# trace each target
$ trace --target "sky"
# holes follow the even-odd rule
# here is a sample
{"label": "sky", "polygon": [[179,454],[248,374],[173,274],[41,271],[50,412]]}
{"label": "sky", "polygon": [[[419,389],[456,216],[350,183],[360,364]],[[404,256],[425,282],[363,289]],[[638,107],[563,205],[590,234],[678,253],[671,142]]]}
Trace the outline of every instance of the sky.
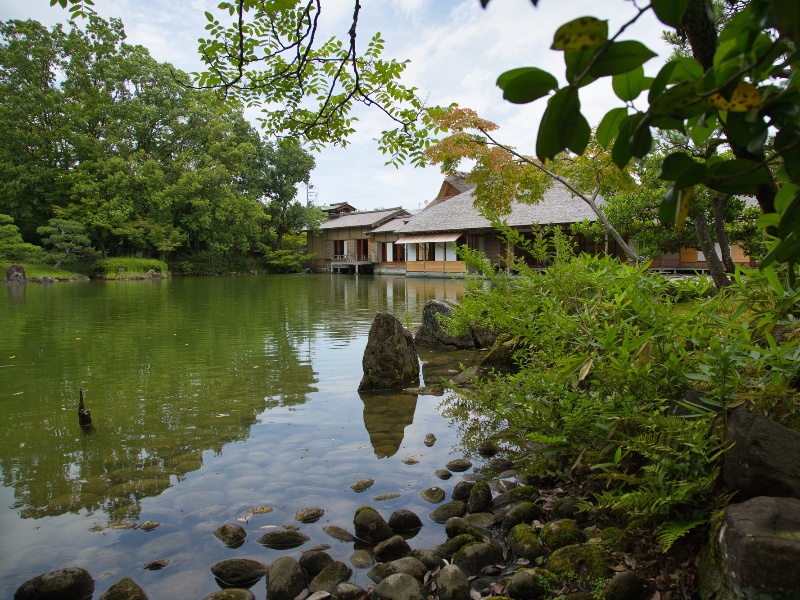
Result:
{"label": "sky", "polygon": [[[546,105],[545,97],[529,105],[515,105],[502,100],[502,92],[495,84],[498,75],[515,67],[536,66],[552,73],[564,83],[563,54],[549,49],[555,30],[563,23],[586,15],[608,20],[612,35],[637,12],[632,0],[540,0],[535,8],[530,0],[492,0],[484,10],[479,0],[361,0],[358,40],[363,44],[378,30],[385,41],[384,58],[410,59],[402,82],[417,87],[430,106],[456,104],[476,110],[480,116],[499,124],[498,139],[526,154],[534,154],[537,126]],[[374,139],[392,124],[375,110],[359,108],[357,132],[345,148],[330,148],[315,154],[317,166],[311,175],[312,191],[301,188],[297,199],[311,198],[320,205],[346,201],[360,210],[396,207],[418,210],[435,197],[444,177],[436,166],[421,168],[388,166]],[[94,0],[97,13],[104,18],[119,17],[123,21],[129,42],[147,47],[153,57],[190,73],[202,69],[197,52],[197,39],[205,35],[205,10],[216,14],[217,0]],[[0,20],[35,19],[47,25],[68,21],[67,11],[49,5],[49,0],[0,0]],[[644,65],[647,75],[656,75],[670,51],[661,40],[662,27],[649,12],[618,39],[639,39],[660,55]],[[599,82],[581,90],[582,111],[595,127],[608,109],[620,105],[607,82]],[[331,35],[346,38],[351,21],[354,0],[322,0],[323,29]],[[254,123],[259,111],[250,108],[246,114]]]}

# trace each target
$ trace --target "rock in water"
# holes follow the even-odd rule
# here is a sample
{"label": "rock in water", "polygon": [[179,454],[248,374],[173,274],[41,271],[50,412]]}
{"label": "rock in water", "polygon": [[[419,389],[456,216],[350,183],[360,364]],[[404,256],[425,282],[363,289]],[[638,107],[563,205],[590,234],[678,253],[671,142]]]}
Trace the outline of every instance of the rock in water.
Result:
{"label": "rock in water", "polygon": [[403,327],[397,318],[387,313],[378,313],[375,318],[371,327],[366,348],[362,359],[363,377],[358,387],[359,391],[402,389],[419,382],[419,360],[412,333]]}
{"label": "rock in water", "polygon": [[83,393],[82,389],[79,390],[80,395],[78,415],[79,417],[79,425],[84,428],[88,428],[92,426],[92,421],[91,412],[85,408],[84,402]]}
{"label": "rock in water", "polygon": [[38,600],[46,598],[73,598],[77,600],[90,599],[94,591],[94,581],[88,572],[82,568],[71,567],[40,575],[22,584],[14,594],[14,600]]}
{"label": "rock in water", "polygon": [[12,264],[7,271],[6,276],[6,282],[10,284],[23,284],[27,282],[25,271],[23,266],[19,264]]}
{"label": "rock in water", "polygon": [[476,345],[471,332],[455,337],[446,332],[443,327],[443,321],[451,317],[454,305],[445,300],[429,300],[423,308],[422,323],[415,334],[415,341],[419,344],[424,345],[441,346],[460,349],[474,349]]}

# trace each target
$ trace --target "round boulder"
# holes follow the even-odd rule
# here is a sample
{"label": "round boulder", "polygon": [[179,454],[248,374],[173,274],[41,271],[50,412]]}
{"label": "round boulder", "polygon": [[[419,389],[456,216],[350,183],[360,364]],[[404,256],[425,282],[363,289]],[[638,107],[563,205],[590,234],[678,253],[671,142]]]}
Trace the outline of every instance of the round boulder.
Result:
{"label": "round boulder", "polygon": [[37,576],[23,583],[16,591],[14,595],[14,600],[57,600],[63,598],[78,600],[91,599],[94,592],[94,582],[90,574],[85,569],[74,567],[69,567]]}
{"label": "round boulder", "polygon": [[395,535],[391,528],[379,513],[372,507],[365,506],[357,510],[354,517],[355,536],[360,539],[369,543],[374,544],[386,540]]}
{"label": "round boulder", "polygon": [[413,576],[403,573],[395,573],[380,581],[373,591],[372,600],[424,600],[424,596],[421,584]]}
{"label": "round boulder", "polygon": [[237,524],[225,524],[214,530],[214,535],[225,545],[230,548],[238,548],[243,544],[247,535],[246,530]]}
{"label": "round boulder", "polygon": [[257,561],[249,559],[227,559],[214,564],[210,568],[221,587],[236,588],[248,588],[252,586],[266,574],[267,566]]}
{"label": "round boulder", "polygon": [[106,592],[101,595],[99,600],[148,600],[148,597],[139,585],[129,578],[123,578],[110,587]]}

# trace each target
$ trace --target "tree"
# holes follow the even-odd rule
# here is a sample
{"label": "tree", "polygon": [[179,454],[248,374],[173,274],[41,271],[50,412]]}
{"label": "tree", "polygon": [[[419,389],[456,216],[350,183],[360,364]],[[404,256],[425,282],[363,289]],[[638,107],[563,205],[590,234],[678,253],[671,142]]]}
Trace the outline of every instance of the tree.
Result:
{"label": "tree", "polygon": [[227,253],[245,253],[257,246],[263,236],[267,218],[255,192],[246,188],[247,173],[253,171],[261,139],[235,104],[219,102],[215,94],[191,89],[189,76],[154,60],[144,47],[125,44],[125,32],[120,20],[105,21],[91,13],[80,28],[75,22],[67,32],[56,26],[49,31],[34,21],[0,23],[0,165],[0,191],[8,199],[7,210],[21,225],[23,236],[33,241],[36,229],[55,217],[80,222],[93,242],[104,254],[134,253],[166,255],[172,251]]}
{"label": "tree", "polygon": [[288,232],[294,233],[309,225],[313,225],[315,215],[299,202],[295,200],[299,183],[308,184],[311,170],[315,167],[315,159],[294,140],[284,139],[274,143],[265,140],[261,145],[258,167],[259,172],[254,175],[254,185],[259,197],[263,198],[266,212],[270,219],[270,226],[275,235],[275,250],[281,250],[283,237]]}
{"label": "tree", "polygon": [[37,262],[43,259],[45,254],[42,248],[24,241],[12,217],[5,214],[0,214],[0,258],[17,262]]}
{"label": "tree", "polygon": [[[800,258],[800,128],[800,94],[793,72],[800,64],[800,6],[789,0],[753,0],[733,3],[731,18],[720,32],[715,28],[709,0],[657,0],[639,9],[635,4],[633,17],[611,36],[605,20],[585,16],[563,24],[554,34],[553,49],[564,54],[566,83],[563,87],[553,75],[536,67],[522,67],[503,74],[497,79],[507,101],[526,103],[550,96],[537,132],[536,155],[544,164],[566,150],[581,156],[588,148],[592,128],[581,112],[580,90],[603,78],[611,78],[615,93],[623,105],[608,112],[598,127],[597,140],[610,150],[613,161],[621,167],[652,152],[653,132],[682,131],[701,145],[719,128],[734,157],[726,158],[715,151],[700,160],[678,151],[663,159],[660,177],[671,185],[661,207],[661,219],[681,226],[696,185],[724,194],[742,193],[756,196],[764,214],[761,221],[781,239],[764,259],[763,266],[776,261],[794,263]],[[264,123],[271,131],[303,133],[315,144],[344,143],[353,126],[348,111],[354,102],[372,103],[401,125],[384,133],[380,147],[398,160],[424,161],[419,156],[430,140],[426,129],[438,113],[419,100],[414,91],[398,84],[404,64],[379,59],[383,41],[374,37],[363,54],[356,53],[357,29],[360,2],[356,0],[347,44],[335,39],[320,44],[315,41],[321,0],[290,0],[263,2],[240,0],[219,5],[236,19],[227,27],[209,13],[208,38],[201,41],[200,50],[209,69],[197,76],[200,85],[218,88],[251,104],[274,101],[278,108],[266,110]],[[620,39],[628,27],[649,11],[687,41],[689,56],[678,56],[668,61],[651,81],[644,76],[643,64],[656,55],[642,41]],[[81,0],[51,0],[78,12],[86,8]],[[784,165],[775,179],[768,166],[775,162]],[[768,144],[770,130],[776,132],[774,143]],[[303,102],[317,100],[316,109]]]}
{"label": "tree", "polygon": [[46,246],[51,246],[53,251],[58,257],[53,269],[58,269],[63,261],[71,255],[80,256],[91,256],[97,253],[91,246],[91,242],[84,229],[80,223],[63,219],[54,218],[49,220],[48,225],[39,227],[36,231],[42,236],[42,243]]}

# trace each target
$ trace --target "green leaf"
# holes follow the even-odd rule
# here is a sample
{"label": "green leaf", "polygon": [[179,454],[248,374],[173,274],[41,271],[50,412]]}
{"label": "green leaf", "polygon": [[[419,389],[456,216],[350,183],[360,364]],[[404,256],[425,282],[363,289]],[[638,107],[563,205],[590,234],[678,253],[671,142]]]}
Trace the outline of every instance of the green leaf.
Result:
{"label": "green leaf", "polygon": [[597,128],[596,134],[596,138],[598,142],[603,148],[607,149],[609,145],[617,135],[621,124],[628,115],[628,111],[627,107],[621,107],[619,108],[611,109],[603,118]]}
{"label": "green leaf", "polygon": [[579,112],[576,118],[577,120],[574,132],[567,144],[568,149],[577,155],[582,155],[589,143],[591,136],[591,127],[585,117]]}
{"label": "green leaf", "polygon": [[596,77],[609,76],[628,72],[640,66],[657,55],[639,41],[631,40],[630,41],[612,42],[599,56],[590,70],[590,74]]}
{"label": "green leaf", "polygon": [[643,67],[640,66],[628,72],[612,76],[612,86],[615,93],[620,100],[625,101],[631,101],[638,97],[644,88],[645,77]]}
{"label": "green leaf", "polygon": [[639,158],[644,157],[650,150],[652,146],[652,136],[649,124],[645,120],[641,120],[637,125],[631,135],[630,144],[630,149],[633,156]]}
{"label": "green leaf", "polygon": [[675,182],[675,187],[679,189],[689,187],[697,184],[703,182],[706,176],[706,166],[695,161],[687,154],[677,152],[669,155],[663,160],[658,177],[663,180]]}
{"label": "green leaf", "polygon": [[674,192],[672,186],[665,197],[665,198],[659,206],[659,220],[662,224],[666,225],[674,223],[677,210],[677,202],[674,198]]}
{"label": "green leaf", "polygon": [[759,185],[771,182],[771,178],[767,168],[747,159],[734,159],[714,163],[708,167],[708,176],[704,183],[710,188],[723,193],[756,195]]}
{"label": "green leaf", "polygon": [[608,40],[608,22],[594,17],[586,16],[571,21],[559,27],[555,34],[551,49],[556,50],[578,50],[599,47]]}
{"label": "green leaf", "polygon": [[700,80],[704,74],[704,70],[701,64],[695,58],[689,57],[682,57],[675,60],[676,65],[672,73],[669,83],[679,83],[685,81]]}
{"label": "green leaf", "polygon": [[670,81],[672,74],[678,65],[677,61],[673,60],[668,62],[662,67],[650,86],[650,90],[648,96],[648,102],[652,103],[654,99],[664,92]]}
{"label": "green leaf", "polygon": [[777,230],[777,235],[782,238],[786,238],[791,232],[797,233],[800,228],[800,195],[795,193],[795,196],[783,212]]}
{"label": "green leaf", "polygon": [[652,7],[659,21],[669,26],[677,29],[680,25],[682,19],[688,5],[688,0],[652,0]]}
{"label": "green leaf", "polygon": [[619,133],[612,149],[612,160],[621,169],[625,167],[634,155],[634,148],[632,142],[632,136],[637,127],[644,117],[644,113],[636,113],[625,118],[621,123],[619,129]]}
{"label": "green leaf", "polygon": [[498,76],[497,85],[504,91],[503,98],[513,103],[522,104],[531,102],[546,95],[551,91],[558,88],[558,82],[554,76],[543,70],[533,67],[524,67],[508,71]]}
{"label": "green leaf", "polygon": [[595,49],[572,50],[565,51],[564,57],[566,68],[566,78],[570,84],[578,83],[579,88],[587,85],[596,79],[596,77],[586,74],[580,82],[577,82],[578,77],[585,72],[594,54]]}
{"label": "green leaf", "polygon": [[552,159],[560,152],[567,148],[573,139],[580,117],[580,103],[577,89],[570,87],[559,89],[548,101],[548,105],[541,120],[537,137],[536,147],[537,157],[541,160]]}
{"label": "green leaf", "polygon": [[765,214],[761,214],[756,221],[756,226],[762,228],[774,227],[777,228],[780,222],[780,215],[777,213],[769,213]]}
{"label": "green leaf", "polygon": [[675,118],[687,118],[696,114],[703,112],[705,103],[700,101],[697,91],[697,81],[684,81],[670,88],[651,100],[650,105],[649,114],[653,117],[669,116]]}
{"label": "green leaf", "polygon": [[792,182],[800,184],[800,128],[792,124],[785,127],[778,132],[775,138],[775,149],[782,155],[784,166]]}
{"label": "green leaf", "polygon": [[790,183],[786,183],[780,187],[775,197],[774,204],[776,212],[782,214],[789,205],[794,199],[800,189],[800,187]]}

